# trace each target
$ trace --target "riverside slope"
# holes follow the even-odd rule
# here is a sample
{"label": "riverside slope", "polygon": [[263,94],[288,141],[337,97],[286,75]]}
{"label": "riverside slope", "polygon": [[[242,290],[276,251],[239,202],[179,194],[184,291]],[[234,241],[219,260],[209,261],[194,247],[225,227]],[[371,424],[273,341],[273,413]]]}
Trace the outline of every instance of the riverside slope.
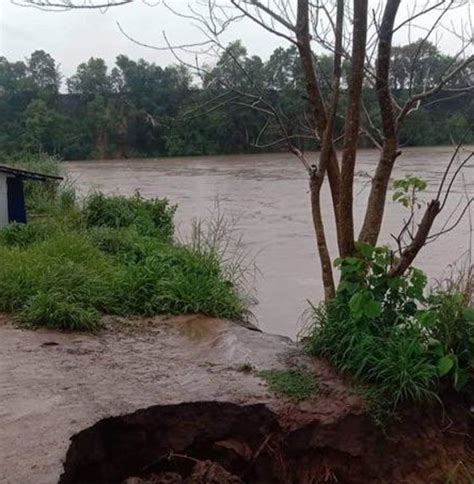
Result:
{"label": "riverside slope", "polygon": [[[403,483],[444,482],[449,474],[469,466],[469,418],[456,402],[449,417],[434,409],[427,411],[413,409],[388,438],[373,424],[364,402],[351,387],[324,362],[305,358],[294,342],[284,337],[262,333],[231,322],[198,316],[129,320],[106,318],[106,329],[99,336],[18,329],[0,318],[0,483],[5,484],[68,484],[119,483],[133,476],[141,477],[128,482],[198,482],[201,470],[201,482],[298,483],[323,482],[356,483]],[[319,383],[319,392],[310,400],[296,404],[272,395],[257,374],[242,371],[244,363],[258,370],[298,365],[313,370]],[[212,477],[197,466],[195,462],[215,464]]]}

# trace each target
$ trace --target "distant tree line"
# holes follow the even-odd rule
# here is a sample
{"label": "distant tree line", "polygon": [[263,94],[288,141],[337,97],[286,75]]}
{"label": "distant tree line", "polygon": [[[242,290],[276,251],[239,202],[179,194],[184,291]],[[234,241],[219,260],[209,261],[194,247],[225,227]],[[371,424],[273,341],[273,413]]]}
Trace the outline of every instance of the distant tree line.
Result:
{"label": "distant tree line", "polygon": [[[277,48],[265,63],[259,56],[249,56],[245,47],[239,41],[229,44],[212,66],[203,66],[199,80],[185,65],[158,66],[143,59],[136,61],[122,55],[117,56],[113,69],[109,70],[103,58],[92,58],[79,65],[75,74],[64,80],[57,63],[48,53],[37,49],[27,60],[12,62],[0,56],[0,152],[5,154],[21,151],[43,151],[69,160],[78,159],[245,153],[263,150],[274,151],[280,148],[271,126],[265,126],[265,113],[248,107],[251,101],[243,102],[239,92],[259,92],[277,106],[285,124],[288,135],[303,149],[317,149],[319,144],[308,122],[308,107],[299,57],[295,47]],[[413,146],[451,144],[453,138],[460,138],[474,123],[474,97],[460,90],[474,74],[471,68],[411,115],[401,133],[400,144]],[[435,82],[454,60],[431,44],[419,41],[392,49],[392,88],[400,103],[430,79]],[[379,117],[375,91],[368,86],[364,88],[364,108],[378,124]],[[317,60],[319,72],[326,73],[327,82],[322,85],[323,90],[330,90],[332,57],[321,55]],[[343,65],[342,87],[347,86],[349,66]],[[371,146],[371,140],[362,138],[365,146]],[[343,120],[338,120],[339,128],[343,132]],[[474,141],[471,131],[467,142]],[[340,104],[347,102],[342,94]],[[67,94],[60,88],[66,85]]]}

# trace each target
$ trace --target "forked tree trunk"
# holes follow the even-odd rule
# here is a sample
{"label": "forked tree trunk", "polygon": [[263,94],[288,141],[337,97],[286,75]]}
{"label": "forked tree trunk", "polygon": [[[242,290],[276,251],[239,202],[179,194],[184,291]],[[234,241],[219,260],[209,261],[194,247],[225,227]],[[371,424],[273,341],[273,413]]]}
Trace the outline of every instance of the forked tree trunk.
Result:
{"label": "forked tree trunk", "polygon": [[389,81],[392,41],[395,20],[400,4],[400,0],[388,0],[384,12],[379,31],[379,43],[376,70],[376,93],[382,120],[382,129],[384,137],[383,146],[374,179],[373,179],[364,221],[359,237],[360,240],[375,246],[378,240],[382,224],[388,187],[395,160],[399,154],[397,129],[393,103],[390,90]]}
{"label": "forked tree trunk", "polygon": [[400,153],[398,149],[398,143],[396,138],[392,138],[384,141],[381,155],[372,183],[365,216],[359,237],[360,240],[374,246],[377,244],[381,229],[385,210],[386,196],[388,189],[391,175],[395,161]]}
{"label": "forked tree trunk", "polygon": [[[316,74],[314,63],[314,58],[310,43],[309,24],[309,4],[308,0],[298,0],[297,9],[297,21],[295,31],[297,40],[297,44],[305,81],[306,92],[311,105],[314,124],[316,133],[322,142],[328,121],[328,117]],[[333,206],[333,211],[336,222],[336,226],[338,233],[340,229],[339,216],[340,190],[340,171],[335,148],[331,136],[327,165],[323,174],[327,171]],[[337,239],[339,243],[340,238],[338,234]]]}
{"label": "forked tree trunk", "polygon": [[353,254],[355,249],[353,198],[354,172],[358,146],[360,123],[362,90],[363,86],[367,30],[367,16],[368,0],[354,0],[353,33],[353,38],[351,70],[351,75],[348,92],[348,107],[345,122],[344,147],[342,161],[339,215],[340,235],[341,256],[346,257]]}
{"label": "forked tree trunk", "polygon": [[[309,25],[309,0],[298,0],[297,11],[297,21],[295,30],[297,41],[297,45],[304,74],[306,90],[312,109],[313,120],[316,133],[321,140],[324,148],[320,158],[319,169],[309,169],[311,206],[313,223],[315,232],[322,273],[322,277],[326,300],[333,298],[335,294],[335,288],[331,256],[328,248],[322,214],[320,196],[322,184],[327,170],[333,205],[333,212],[336,222],[337,232],[340,228],[339,218],[340,184],[340,172],[332,135],[327,136],[328,118],[315,70],[310,42]],[[338,234],[337,241],[341,240]]]}

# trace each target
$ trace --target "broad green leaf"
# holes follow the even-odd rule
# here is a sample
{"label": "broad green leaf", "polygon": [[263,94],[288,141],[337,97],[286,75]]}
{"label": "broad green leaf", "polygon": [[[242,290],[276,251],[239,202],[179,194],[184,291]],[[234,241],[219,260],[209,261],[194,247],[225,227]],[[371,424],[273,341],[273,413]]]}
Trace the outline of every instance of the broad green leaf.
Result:
{"label": "broad green leaf", "polygon": [[467,321],[474,322],[474,308],[465,308],[463,312],[464,317]]}
{"label": "broad green leaf", "polygon": [[349,307],[351,311],[352,314],[357,317],[361,316],[363,313],[363,307],[366,301],[366,297],[364,292],[361,291],[354,294],[349,301]]}
{"label": "broad green leaf", "polygon": [[423,327],[428,328],[432,327],[436,322],[436,316],[435,312],[428,310],[420,310],[415,315],[417,319]]}
{"label": "broad green leaf", "polygon": [[371,318],[377,317],[381,312],[381,307],[380,303],[374,300],[372,294],[368,291],[361,291],[354,294],[351,298],[349,302],[349,306],[352,314],[357,318],[364,316]]}
{"label": "broad green leaf", "polygon": [[433,338],[430,338],[428,343],[430,347],[430,349],[432,353],[440,358],[444,356],[445,353],[444,348],[440,341]]}
{"label": "broad green leaf", "polygon": [[381,305],[380,303],[374,300],[369,300],[365,306],[364,307],[364,312],[366,316],[370,318],[374,318],[380,315],[382,310]]}
{"label": "broad green leaf", "polygon": [[452,369],[454,365],[454,361],[451,355],[446,355],[438,360],[437,368],[439,376],[443,376],[447,374]]}
{"label": "broad green leaf", "polygon": [[338,291],[346,291],[350,294],[352,294],[357,291],[360,287],[360,285],[359,284],[355,282],[351,282],[346,280],[342,280],[339,285],[338,287]]}
{"label": "broad green leaf", "polygon": [[368,258],[372,257],[372,255],[374,251],[374,247],[371,245],[367,243],[363,242],[358,242],[356,246],[358,250],[363,257]]}

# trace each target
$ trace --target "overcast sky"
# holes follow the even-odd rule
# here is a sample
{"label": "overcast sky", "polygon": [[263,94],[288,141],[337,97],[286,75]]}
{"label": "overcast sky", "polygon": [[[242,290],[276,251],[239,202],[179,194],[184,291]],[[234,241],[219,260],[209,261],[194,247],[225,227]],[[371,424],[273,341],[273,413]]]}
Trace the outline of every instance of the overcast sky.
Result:
{"label": "overcast sky", "polygon": [[[175,16],[156,0],[145,0],[119,7],[111,8],[104,12],[96,10],[74,10],[62,12],[52,12],[18,6],[9,0],[0,0],[0,54],[11,60],[23,60],[35,49],[42,49],[51,54],[61,66],[62,73],[66,76],[73,74],[78,64],[93,56],[104,58],[109,66],[113,65],[115,57],[121,53],[135,59],[142,57],[149,61],[164,65],[177,62],[171,53],[166,51],[156,51],[139,46],[129,40],[122,34],[117,26],[118,21],[129,35],[143,42],[156,45],[164,45],[162,31],[165,30],[171,42],[186,43],[202,38],[187,20]],[[256,54],[266,59],[278,45],[286,45],[280,39],[266,32],[251,22],[241,22],[226,37],[226,41],[241,38],[251,54]],[[444,32],[440,41],[441,48],[453,53],[459,45],[451,34]],[[461,18],[467,19],[468,6],[453,10],[447,20],[458,25]],[[169,0],[175,9],[185,10],[188,3],[194,1]],[[405,18],[408,7],[413,4],[413,0],[403,0],[399,19]],[[426,27],[435,17],[435,13],[426,17],[422,23]],[[412,32],[413,40],[420,36],[420,32]],[[398,42],[408,40],[400,37]]]}

